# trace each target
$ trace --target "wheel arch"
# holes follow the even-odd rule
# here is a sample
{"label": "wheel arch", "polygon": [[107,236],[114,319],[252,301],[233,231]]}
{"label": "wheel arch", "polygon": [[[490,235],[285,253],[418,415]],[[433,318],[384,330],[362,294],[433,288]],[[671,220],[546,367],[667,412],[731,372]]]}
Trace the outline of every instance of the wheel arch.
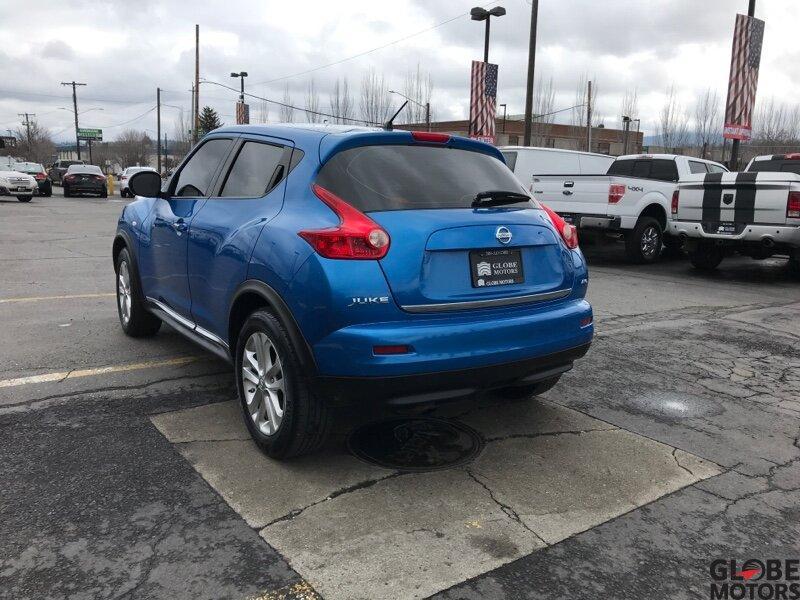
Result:
{"label": "wheel arch", "polygon": [[266,308],[273,312],[286,329],[293,344],[297,350],[303,366],[307,374],[311,375],[316,374],[316,366],[311,349],[286,303],[277,291],[264,282],[257,280],[246,280],[236,289],[228,314],[228,342],[231,355],[235,358],[239,331],[250,314],[259,309]]}
{"label": "wheel arch", "polygon": [[659,203],[651,202],[641,211],[637,220],[637,221],[643,217],[651,217],[656,219],[661,227],[662,233],[666,231],[667,225],[667,214],[665,208]]}

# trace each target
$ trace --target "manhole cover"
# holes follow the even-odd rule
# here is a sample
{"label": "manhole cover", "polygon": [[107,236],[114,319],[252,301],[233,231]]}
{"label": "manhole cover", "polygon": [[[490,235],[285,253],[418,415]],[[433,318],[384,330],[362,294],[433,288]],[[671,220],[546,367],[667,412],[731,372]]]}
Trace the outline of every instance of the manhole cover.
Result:
{"label": "manhole cover", "polygon": [[348,445],[352,453],[363,460],[388,468],[415,472],[430,471],[449,468],[470,462],[480,453],[484,444],[483,439],[476,431],[458,422],[431,418],[413,418],[404,417],[391,419],[366,425],[354,431],[349,437]]}

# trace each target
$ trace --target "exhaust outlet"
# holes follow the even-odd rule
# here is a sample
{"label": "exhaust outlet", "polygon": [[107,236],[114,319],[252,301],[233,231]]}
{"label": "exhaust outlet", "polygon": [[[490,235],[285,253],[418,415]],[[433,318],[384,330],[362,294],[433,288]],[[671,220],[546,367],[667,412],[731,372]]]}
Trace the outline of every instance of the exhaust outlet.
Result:
{"label": "exhaust outlet", "polygon": [[768,236],[763,238],[762,239],[762,246],[765,248],[769,249],[774,247],[775,246],[775,242],[773,238]]}

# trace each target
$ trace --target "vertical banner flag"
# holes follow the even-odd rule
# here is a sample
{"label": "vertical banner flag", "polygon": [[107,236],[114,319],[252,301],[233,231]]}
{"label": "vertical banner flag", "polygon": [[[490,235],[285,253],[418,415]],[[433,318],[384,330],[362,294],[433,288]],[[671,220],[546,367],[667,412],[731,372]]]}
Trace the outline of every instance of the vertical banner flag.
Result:
{"label": "vertical banner flag", "polygon": [[249,105],[240,101],[236,103],[236,125],[249,124]]}
{"label": "vertical banner flag", "polygon": [[765,25],[763,20],[737,13],[735,24],[729,83],[724,124],[723,137],[729,139],[747,140],[751,139],[752,118],[757,86],[762,45]]}
{"label": "vertical banner flag", "polygon": [[470,94],[470,111],[469,134],[471,138],[495,144],[496,91],[497,92],[498,65],[472,60]]}

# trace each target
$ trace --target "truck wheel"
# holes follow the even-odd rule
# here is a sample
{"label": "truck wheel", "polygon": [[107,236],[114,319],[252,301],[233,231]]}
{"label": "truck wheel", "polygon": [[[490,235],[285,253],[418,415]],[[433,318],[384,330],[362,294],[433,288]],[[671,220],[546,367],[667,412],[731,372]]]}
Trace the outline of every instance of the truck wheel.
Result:
{"label": "truck wheel", "polygon": [[715,244],[706,242],[698,245],[696,249],[689,254],[689,258],[692,265],[698,270],[707,272],[712,271],[717,268],[722,261],[724,257],[723,249],[719,246]]}
{"label": "truck wheel", "polygon": [[17,196],[18,201],[21,202],[29,202],[32,200],[32,196]]}
{"label": "truck wheel", "polygon": [[282,323],[268,310],[258,310],[249,317],[239,333],[235,356],[236,381],[244,421],[252,438],[261,451],[272,458],[281,459],[313,452],[325,442],[331,429],[332,415],[324,401],[313,394],[309,379],[302,368],[298,353]]}
{"label": "truck wheel", "polygon": [[663,232],[660,224],[655,218],[649,217],[642,217],[638,220],[634,229],[627,234],[625,240],[627,257],[634,263],[646,264],[653,263],[658,260],[661,251],[663,239]]}
{"label": "truck wheel", "polygon": [[138,279],[127,248],[119,253],[116,263],[116,284],[118,315],[124,333],[132,337],[148,337],[156,334],[160,328],[162,322],[159,318],[146,310]]}

